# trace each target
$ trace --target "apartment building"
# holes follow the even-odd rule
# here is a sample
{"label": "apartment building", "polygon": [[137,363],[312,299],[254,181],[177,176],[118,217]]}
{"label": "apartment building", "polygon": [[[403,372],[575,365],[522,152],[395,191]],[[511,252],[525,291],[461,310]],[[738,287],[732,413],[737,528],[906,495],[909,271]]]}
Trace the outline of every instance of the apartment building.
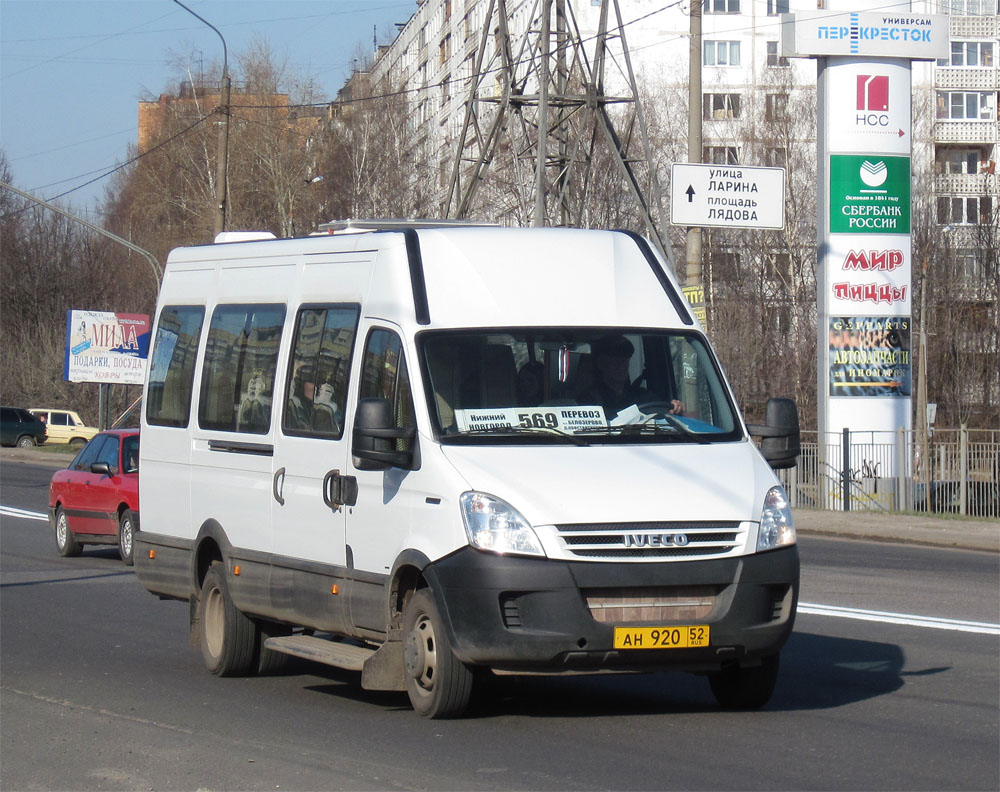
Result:
{"label": "apartment building", "polygon": [[[814,101],[815,62],[780,56],[780,14],[823,7],[824,0],[704,0],[702,61],[704,160],[724,164],[784,165],[787,152],[781,145],[767,145],[766,123],[801,119],[803,107]],[[925,139],[914,145],[914,158],[925,157],[934,178],[938,222],[954,227],[974,224],[996,209],[997,105],[1000,22],[997,17],[997,0],[915,0],[910,11],[951,15],[952,55],[936,63],[914,64],[914,95],[923,94],[932,104],[933,121],[925,126]],[[392,43],[379,49],[369,75],[371,83],[407,87],[412,129],[430,157],[440,158],[442,165],[454,159],[474,74],[483,74],[475,93],[476,107],[497,97],[502,87],[501,27],[495,13],[484,33],[489,0],[422,0]],[[639,83],[681,86],[687,83],[689,36],[687,5],[656,0],[618,0],[627,44]],[[508,0],[506,22],[514,70],[529,67],[541,25],[536,0]],[[602,0],[565,0],[568,30],[578,29],[584,56],[593,60]],[[614,53],[606,75],[606,94],[622,91],[625,80],[621,54]],[[806,126],[797,126],[794,134],[816,134]],[[608,27],[616,28],[613,3]],[[528,81],[526,95],[538,89]]]}

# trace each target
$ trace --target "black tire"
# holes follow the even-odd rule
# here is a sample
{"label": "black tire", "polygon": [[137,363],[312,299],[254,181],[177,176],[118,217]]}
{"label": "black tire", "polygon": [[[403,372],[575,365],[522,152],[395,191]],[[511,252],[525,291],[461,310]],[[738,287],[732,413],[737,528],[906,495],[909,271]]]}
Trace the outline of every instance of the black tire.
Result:
{"label": "black tire", "polygon": [[473,672],[455,657],[432,594],[426,587],[414,593],[405,607],[404,620],[404,665],[407,691],[414,710],[420,715],[431,718],[459,717],[468,706],[473,686]]}
{"label": "black tire", "polygon": [[55,520],[55,536],[57,549],[60,556],[67,557],[75,557],[81,554],[82,547],[69,527],[67,517],[62,507],[58,507]]}
{"label": "black tire", "polygon": [[118,541],[120,556],[125,565],[132,566],[134,559],[134,548],[133,544],[134,536],[134,520],[133,515],[130,509],[126,508],[122,512],[119,520]]}
{"label": "black tire", "polygon": [[233,604],[223,566],[220,562],[214,562],[206,574],[198,603],[198,633],[202,656],[208,670],[218,676],[241,676],[251,674],[255,669],[255,652],[258,634],[255,624]]}
{"label": "black tire", "polygon": [[779,668],[779,655],[776,653],[763,658],[759,666],[740,667],[734,666],[709,675],[709,679],[712,691],[718,703],[723,707],[731,709],[752,709],[761,707],[769,701],[776,684]]}
{"label": "black tire", "polygon": [[16,446],[20,448],[31,448],[36,446],[36,441],[31,435],[25,435],[18,438],[16,442]]}
{"label": "black tire", "polygon": [[79,449],[86,445],[88,441],[86,438],[78,437],[73,437],[68,443],[73,447]]}
{"label": "black tire", "polygon": [[264,621],[256,621],[255,625],[259,636],[259,649],[256,670],[259,675],[275,675],[283,673],[287,668],[292,657],[285,653],[269,650],[264,647],[265,638],[286,636],[291,634],[291,628],[285,625]]}

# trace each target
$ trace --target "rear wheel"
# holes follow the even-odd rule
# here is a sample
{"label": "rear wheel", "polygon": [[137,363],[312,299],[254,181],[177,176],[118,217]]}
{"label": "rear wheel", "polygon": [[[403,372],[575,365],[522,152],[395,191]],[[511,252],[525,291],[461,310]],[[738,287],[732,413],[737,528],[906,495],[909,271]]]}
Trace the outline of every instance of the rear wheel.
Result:
{"label": "rear wheel", "polygon": [[257,633],[254,623],[233,604],[228,588],[223,566],[220,562],[214,562],[206,574],[199,601],[199,637],[203,659],[208,670],[218,676],[236,676],[247,675],[255,670],[255,648]]}
{"label": "rear wheel", "polygon": [[24,435],[17,439],[16,446],[20,448],[30,448],[36,446],[36,441],[32,436],[28,435]]}
{"label": "rear wheel", "polygon": [[712,691],[721,706],[732,709],[756,709],[767,703],[773,692],[776,683],[779,667],[779,654],[775,654],[764,657],[759,666],[742,667],[734,666],[709,675],[709,679]]}
{"label": "rear wheel", "polygon": [[133,566],[133,543],[134,521],[131,510],[126,508],[120,515],[118,536],[119,550],[122,561],[128,566]]}
{"label": "rear wheel", "polygon": [[432,718],[444,718],[462,715],[469,702],[473,685],[473,672],[454,655],[432,594],[427,588],[415,592],[404,610],[404,663],[407,691],[414,710],[421,715]]}
{"label": "rear wheel", "polygon": [[58,551],[60,555],[66,557],[79,556],[81,552],[81,546],[77,540],[68,525],[68,518],[61,506],[57,510],[55,524],[55,537]]}

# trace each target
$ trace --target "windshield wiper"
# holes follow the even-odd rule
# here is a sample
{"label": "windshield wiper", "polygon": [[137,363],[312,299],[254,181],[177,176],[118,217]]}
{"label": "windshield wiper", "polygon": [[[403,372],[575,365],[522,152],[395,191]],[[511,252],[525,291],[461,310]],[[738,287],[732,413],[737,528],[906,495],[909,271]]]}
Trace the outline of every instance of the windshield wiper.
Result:
{"label": "windshield wiper", "polygon": [[450,435],[449,440],[464,437],[492,435],[505,436],[512,436],[520,434],[528,434],[543,435],[560,438],[578,446],[590,446],[589,442],[583,438],[572,435],[559,429],[548,427],[531,427],[505,426],[484,428],[462,431],[455,435]]}

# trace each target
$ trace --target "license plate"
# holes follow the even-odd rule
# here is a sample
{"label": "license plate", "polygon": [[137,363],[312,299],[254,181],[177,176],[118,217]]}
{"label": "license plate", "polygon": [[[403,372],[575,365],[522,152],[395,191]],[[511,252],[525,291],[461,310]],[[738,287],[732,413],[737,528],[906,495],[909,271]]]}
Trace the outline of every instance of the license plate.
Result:
{"label": "license plate", "polygon": [[662,649],[703,647],[709,645],[710,629],[708,625],[686,625],[684,626],[642,627],[615,627],[614,632],[614,649]]}

